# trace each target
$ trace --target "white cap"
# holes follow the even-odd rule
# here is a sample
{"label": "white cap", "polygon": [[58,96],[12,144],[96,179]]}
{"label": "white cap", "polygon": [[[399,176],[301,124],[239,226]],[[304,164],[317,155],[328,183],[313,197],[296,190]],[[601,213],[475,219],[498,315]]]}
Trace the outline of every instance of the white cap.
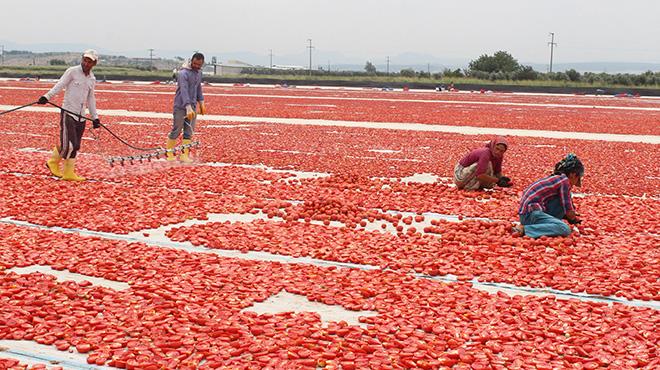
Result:
{"label": "white cap", "polygon": [[88,49],[84,51],[83,56],[89,58],[94,61],[98,61],[98,54],[96,50],[92,49]]}

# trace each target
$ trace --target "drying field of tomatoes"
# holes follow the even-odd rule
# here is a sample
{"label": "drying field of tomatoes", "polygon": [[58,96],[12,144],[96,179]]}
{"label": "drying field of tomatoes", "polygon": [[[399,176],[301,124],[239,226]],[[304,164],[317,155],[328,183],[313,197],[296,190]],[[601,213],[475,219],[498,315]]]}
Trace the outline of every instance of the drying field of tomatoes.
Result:
{"label": "drying field of tomatoes", "polygon": [[[4,144],[0,152],[0,281],[0,340],[28,341],[86,355],[88,364],[131,369],[298,369],[467,369],[660,368],[660,314],[660,144],[510,136],[503,172],[514,180],[514,187],[487,192],[460,192],[450,184],[455,162],[469,150],[484,145],[490,136],[401,129],[406,123],[638,135],[647,139],[660,137],[660,99],[467,93],[398,92],[370,90],[205,86],[208,115],[199,120],[195,138],[201,142],[191,166],[160,161],[109,166],[107,158],[137,154],[101,130],[86,133],[76,170],[90,180],[79,184],[49,178],[44,162],[57,139],[57,111],[36,107],[0,116]],[[583,221],[570,237],[531,239],[511,235],[521,191],[531,182],[550,173],[556,161],[570,151],[579,155],[587,170],[574,201]],[[98,84],[97,104],[102,122],[120,136],[142,147],[163,146],[169,127],[173,85]],[[318,302],[354,311],[371,310],[378,315],[361,318],[362,327],[336,321],[323,325],[317,312],[256,315],[248,308],[284,290]],[[18,106],[34,101],[53,84],[42,82],[0,81],[0,106]],[[35,265],[125,283],[131,288],[116,290],[84,282],[60,282],[46,273],[17,274],[10,269]],[[286,263],[221,257],[210,250],[261,252],[294,258],[308,257],[334,264]],[[472,286],[473,281],[571,293],[573,298],[484,292]],[[136,232],[148,239],[152,229],[168,225],[167,242],[200,247],[182,250],[125,237]],[[205,220],[214,214],[250,214],[263,216],[252,222],[212,222],[178,225],[189,220]],[[389,128],[313,125],[314,120],[392,123]],[[27,368],[0,351],[0,368]],[[432,183],[405,181],[407,177],[423,173],[436,176]],[[609,304],[580,299],[580,294],[617,301]],[[340,262],[376,267],[368,269],[337,267]],[[438,214],[456,216],[455,222],[434,218]],[[455,275],[456,282],[437,279]]]}

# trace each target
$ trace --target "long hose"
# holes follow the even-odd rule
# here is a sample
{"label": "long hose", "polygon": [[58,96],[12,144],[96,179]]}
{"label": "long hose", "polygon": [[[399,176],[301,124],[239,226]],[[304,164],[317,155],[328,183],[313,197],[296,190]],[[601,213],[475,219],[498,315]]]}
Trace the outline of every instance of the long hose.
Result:
{"label": "long hose", "polygon": [[[112,165],[113,162],[119,162],[123,165],[125,160],[131,161],[135,159],[136,160],[149,159],[153,157],[157,157],[162,154],[175,151],[177,149],[164,149],[160,147],[144,148],[133,145],[120,137],[103,124],[99,122],[100,127],[104,128],[109,133],[116,139],[125,145],[133,149],[143,151],[153,152],[153,153],[146,155],[134,157],[135,156],[111,158],[108,162]],[[49,104],[57,108],[82,120],[93,122],[93,119],[68,110],[60,106],[49,101],[48,104]],[[5,111],[0,113],[2,115],[28,107],[39,103],[37,101]],[[180,146],[185,149],[199,145],[196,141],[195,143]],[[184,119],[184,123],[190,125],[190,122],[186,119]]]}
{"label": "long hose", "polygon": [[[112,136],[125,145],[133,149],[143,151],[153,151],[163,149],[159,147],[145,148],[135,146],[131,144],[125,140],[120,137],[103,124],[99,122],[100,127],[101,127],[111,134]],[[88,121],[93,122],[94,120],[88,117],[70,111],[60,106],[49,101],[48,104],[49,104],[65,112],[75,116],[80,119]]]}
{"label": "long hose", "polygon": [[37,101],[30,103],[25,105],[14,108],[6,111],[0,112],[0,115],[2,115],[15,111],[28,107],[34,105],[38,103]]}

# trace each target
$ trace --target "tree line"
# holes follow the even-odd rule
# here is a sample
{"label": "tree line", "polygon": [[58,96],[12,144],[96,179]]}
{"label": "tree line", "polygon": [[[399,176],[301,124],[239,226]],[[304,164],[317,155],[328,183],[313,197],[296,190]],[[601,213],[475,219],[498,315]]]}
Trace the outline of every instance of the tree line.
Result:
{"label": "tree line", "polygon": [[639,74],[619,73],[615,74],[587,72],[581,73],[574,69],[570,69],[563,72],[550,72],[544,73],[536,71],[530,66],[526,66],[519,63],[512,55],[505,51],[499,51],[491,55],[485,54],[471,61],[467,70],[463,71],[455,71],[466,77],[488,80],[543,80],[562,81],[611,84],[641,86],[651,86],[660,84],[660,72],[655,72],[649,71]]}
{"label": "tree line", "polygon": [[411,68],[406,68],[388,73],[377,70],[376,66],[370,61],[365,62],[364,71],[328,71],[321,68],[310,71],[306,69],[290,70],[280,70],[261,67],[246,68],[241,72],[245,74],[268,75],[307,75],[319,76],[366,77],[373,76],[384,77],[388,76],[393,77],[443,79],[452,78],[469,78],[493,81],[553,81],[582,82],[592,84],[636,86],[660,86],[660,72],[648,71],[640,74],[620,73],[615,74],[586,72],[582,73],[572,69],[561,72],[540,72],[535,70],[530,66],[522,65],[509,53],[505,51],[498,51],[491,55],[484,54],[471,61],[467,68],[445,69],[439,72],[431,73],[422,70],[418,71]]}

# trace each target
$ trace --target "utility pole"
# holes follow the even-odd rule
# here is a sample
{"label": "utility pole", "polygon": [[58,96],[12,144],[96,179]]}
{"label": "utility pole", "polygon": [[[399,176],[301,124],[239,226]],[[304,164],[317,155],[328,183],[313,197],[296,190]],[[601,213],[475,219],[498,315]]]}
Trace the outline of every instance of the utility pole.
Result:
{"label": "utility pole", "polygon": [[272,49],[269,49],[270,63],[270,68],[272,71],[273,65],[273,54]]}
{"label": "utility pole", "polygon": [[150,69],[153,69],[153,53],[154,49],[153,48],[149,48],[151,49],[148,49],[150,53]]}
{"label": "utility pole", "polygon": [[386,66],[387,75],[389,75],[389,68],[390,62],[390,58],[391,57],[387,56],[387,68]]}
{"label": "utility pole", "polygon": [[554,32],[552,32],[548,34],[551,35],[551,40],[548,44],[550,45],[550,56],[549,73],[552,73],[553,59],[553,48],[558,44],[554,42]]}
{"label": "utility pole", "polygon": [[309,49],[309,74],[311,77],[312,73],[312,49],[314,49],[314,46],[312,46],[312,39],[307,39],[308,43],[309,41],[309,46],[306,47]]}
{"label": "utility pole", "polygon": [[430,80],[431,76],[430,67],[430,63],[427,63],[427,72]]}
{"label": "utility pole", "polygon": [[1,53],[0,55],[1,65],[4,65],[4,45],[0,45]]}
{"label": "utility pole", "polygon": [[330,72],[330,62],[328,59],[328,67],[327,70],[329,74]]}

